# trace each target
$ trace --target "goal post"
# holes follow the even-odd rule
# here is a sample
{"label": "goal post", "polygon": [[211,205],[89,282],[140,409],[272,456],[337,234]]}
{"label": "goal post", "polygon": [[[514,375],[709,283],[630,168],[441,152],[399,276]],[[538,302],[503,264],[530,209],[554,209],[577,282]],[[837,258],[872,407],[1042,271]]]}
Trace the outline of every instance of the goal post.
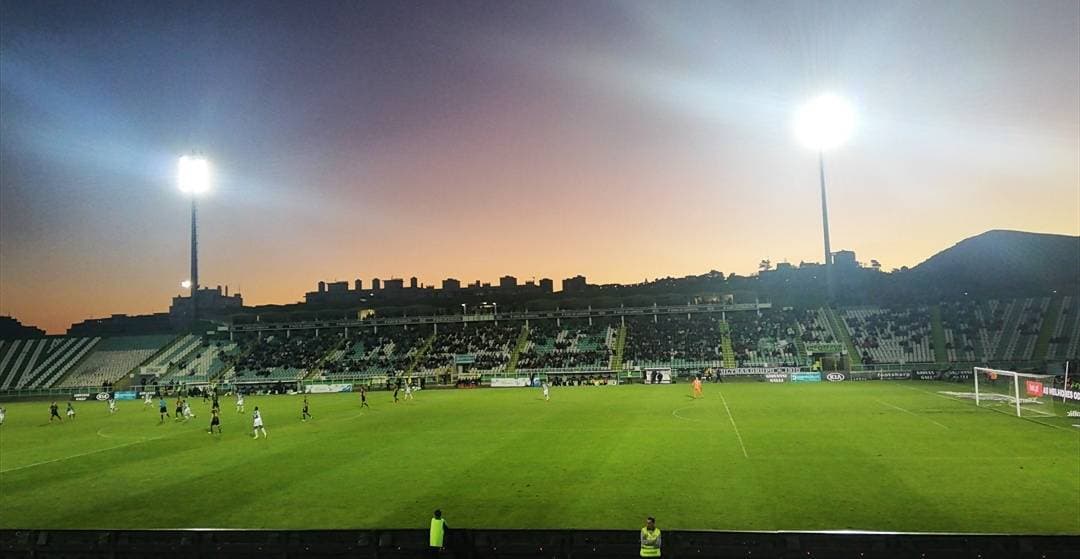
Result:
{"label": "goal post", "polygon": [[1058,411],[1050,389],[1054,386],[1054,375],[1028,373],[980,367],[974,367],[974,394],[976,405],[1013,413],[1018,417],[1029,417],[1033,416],[1054,417]]}

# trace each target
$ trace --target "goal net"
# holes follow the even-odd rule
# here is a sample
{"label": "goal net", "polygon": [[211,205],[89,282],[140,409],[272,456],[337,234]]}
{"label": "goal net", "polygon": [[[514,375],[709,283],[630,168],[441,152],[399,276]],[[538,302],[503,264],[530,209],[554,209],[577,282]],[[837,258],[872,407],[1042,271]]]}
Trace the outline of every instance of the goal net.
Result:
{"label": "goal net", "polygon": [[1053,375],[1025,373],[996,369],[977,367],[974,370],[974,398],[976,405],[1022,417],[1029,418],[1064,426],[1074,424],[1080,427],[1080,395],[1071,390],[1067,390],[1062,381]]}

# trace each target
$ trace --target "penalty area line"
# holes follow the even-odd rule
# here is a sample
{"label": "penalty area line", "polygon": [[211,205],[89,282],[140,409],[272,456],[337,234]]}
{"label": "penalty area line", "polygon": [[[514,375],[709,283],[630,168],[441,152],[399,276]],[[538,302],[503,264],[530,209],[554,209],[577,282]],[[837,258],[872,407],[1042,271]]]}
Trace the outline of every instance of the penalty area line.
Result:
{"label": "penalty area line", "polygon": [[736,434],[740,447],[745,458],[749,458],[749,456],[740,433],[736,423],[731,413],[725,398],[720,390],[717,389],[722,401],[727,414]]}
{"label": "penalty area line", "polygon": [[930,422],[943,428],[949,429],[947,428],[949,427],[945,425],[927,417],[917,414],[899,406],[880,400],[875,400],[882,404],[916,417]]}

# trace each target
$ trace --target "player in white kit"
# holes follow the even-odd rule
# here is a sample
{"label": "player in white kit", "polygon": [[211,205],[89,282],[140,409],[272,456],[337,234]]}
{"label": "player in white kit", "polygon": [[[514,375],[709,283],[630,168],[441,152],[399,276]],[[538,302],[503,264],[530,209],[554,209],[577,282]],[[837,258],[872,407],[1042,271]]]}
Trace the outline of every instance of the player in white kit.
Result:
{"label": "player in white kit", "polygon": [[144,392],[144,406],[143,410],[145,411],[147,408],[152,406],[152,394],[148,392]]}
{"label": "player in white kit", "polygon": [[238,392],[237,397],[236,403],[237,413],[244,413],[244,395]]}
{"label": "player in white kit", "polygon": [[407,381],[405,384],[405,391],[404,400],[413,400],[413,391],[411,385],[411,381]]}
{"label": "player in white kit", "polygon": [[543,393],[545,401],[549,401],[550,399],[549,393],[550,385],[546,382],[542,384]]}
{"label": "player in white kit", "polygon": [[263,421],[258,406],[256,406],[253,413],[253,434],[255,439],[257,439],[260,431],[262,432],[264,438],[267,438],[267,433],[263,425]]}

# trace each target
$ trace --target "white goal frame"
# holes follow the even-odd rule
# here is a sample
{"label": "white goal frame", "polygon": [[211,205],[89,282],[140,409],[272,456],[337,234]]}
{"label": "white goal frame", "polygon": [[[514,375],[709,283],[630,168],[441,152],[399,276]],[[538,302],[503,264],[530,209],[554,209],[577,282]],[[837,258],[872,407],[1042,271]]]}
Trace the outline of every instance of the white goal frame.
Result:
{"label": "white goal frame", "polygon": [[1054,375],[1025,373],[981,367],[973,367],[974,376],[975,400],[976,406],[980,406],[980,401],[979,380],[980,374],[992,373],[1006,377],[1012,377],[1013,392],[1011,398],[1015,404],[1016,413],[1017,417],[1022,417],[1021,412],[1021,403],[1022,399],[1020,395],[1019,380],[1021,377],[1041,380],[1050,380],[1054,378]]}

